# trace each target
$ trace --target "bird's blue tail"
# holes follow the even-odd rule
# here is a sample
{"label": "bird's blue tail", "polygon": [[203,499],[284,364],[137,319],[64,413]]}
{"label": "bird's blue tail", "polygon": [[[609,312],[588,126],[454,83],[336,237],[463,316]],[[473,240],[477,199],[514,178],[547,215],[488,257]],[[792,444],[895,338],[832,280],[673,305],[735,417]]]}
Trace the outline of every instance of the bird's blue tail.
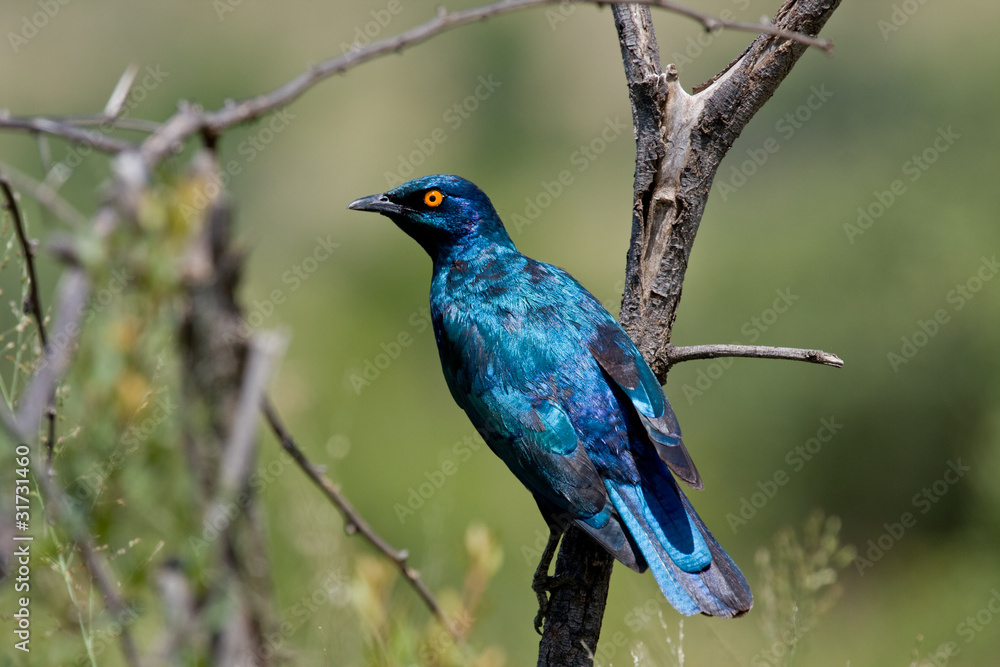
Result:
{"label": "bird's blue tail", "polygon": [[645,473],[643,483],[635,485],[605,481],[609,496],[618,514],[646,561],[665,597],[680,612],[687,615],[702,613],[712,616],[735,617],[747,613],[753,602],[748,583],[736,565],[717,543],[677,485],[663,463],[657,460],[651,467],[655,470]]}

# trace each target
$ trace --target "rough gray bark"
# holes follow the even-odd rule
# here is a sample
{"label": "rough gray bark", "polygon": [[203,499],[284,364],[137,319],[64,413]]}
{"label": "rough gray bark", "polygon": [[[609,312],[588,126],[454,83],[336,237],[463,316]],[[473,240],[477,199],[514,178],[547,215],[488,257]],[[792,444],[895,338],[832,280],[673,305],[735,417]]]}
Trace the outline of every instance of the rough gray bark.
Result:
{"label": "rough gray bark", "polygon": [[569,575],[559,586],[553,589],[539,648],[538,665],[554,666],[571,665],[592,665],[600,633],[614,559],[608,552],[599,546],[582,530],[572,527],[564,535],[556,563],[556,576]]}
{"label": "rough gray bark", "polygon": [[[636,127],[637,155],[632,234],[626,269],[626,284],[620,319],[661,381],[665,381],[668,365],[670,336],[690,253],[717,168],[739,134],[777,88],[807,47],[803,44],[763,35],[757,38],[740,57],[693,96],[683,90],[671,66],[656,82],[654,73],[659,67],[648,7],[615,7]],[[837,0],[787,0],[777,14],[774,23],[782,28],[816,36],[841,1]]]}
{"label": "rough gray bark", "polygon": [[[627,257],[625,285],[620,320],[662,383],[665,379],[671,360],[670,336],[692,247],[717,167],[745,126],[778,87],[807,46],[769,35],[760,35],[738,59],[692,96],[681,88],[674,66],[662,71],[649,8],[643,5],[612,5],[631,100],[637,150],[631,240]],[[591,666],[597,647],[613,563],[612,557],[580,530],[567,531],[555,567],[560,586],[553,588],[538,657],[538,666]],[[816,36],[841,0],[787,0],[777,14],[773,23],[780,28]]]}

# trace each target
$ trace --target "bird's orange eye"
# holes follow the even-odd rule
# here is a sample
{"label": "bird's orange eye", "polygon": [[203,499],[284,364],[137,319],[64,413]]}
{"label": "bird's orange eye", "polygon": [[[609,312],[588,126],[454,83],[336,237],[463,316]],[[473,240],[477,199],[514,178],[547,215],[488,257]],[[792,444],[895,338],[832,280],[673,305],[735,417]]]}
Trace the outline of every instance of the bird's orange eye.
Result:
{"label": "bird's orange eye", "polygon": [[423,200],[426,205],[430,207],[437,207],[443,202],[443,194],[439,190],[433,189],[426,192]]}

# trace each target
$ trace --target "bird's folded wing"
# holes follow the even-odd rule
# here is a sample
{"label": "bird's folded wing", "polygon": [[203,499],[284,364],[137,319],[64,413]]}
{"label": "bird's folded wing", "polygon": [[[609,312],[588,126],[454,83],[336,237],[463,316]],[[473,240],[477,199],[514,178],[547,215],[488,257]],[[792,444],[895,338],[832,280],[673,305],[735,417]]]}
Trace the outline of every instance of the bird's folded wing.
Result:
{"label": "bird's folded wing", "polygon": [[549,400],[532,400],[517,389],[497,387],[464,398],[462,403],[472,419],[497,454],[529,489],[574,519],[586,519],[602,512],[607,502],[607,494],[602,480],[593,463],[580,443],[569,417],[562,407]]}
{"label": "bird's folded wing", "polygon": [[684,482],[696,489],[702,488],[701,478],[682,440],[678,422],[655,376],[631,340],[616,322],[610,320],[597,327],[596,333],[589,342],[589,350],[600,367],[630,399],[639,418],[662,460]]}

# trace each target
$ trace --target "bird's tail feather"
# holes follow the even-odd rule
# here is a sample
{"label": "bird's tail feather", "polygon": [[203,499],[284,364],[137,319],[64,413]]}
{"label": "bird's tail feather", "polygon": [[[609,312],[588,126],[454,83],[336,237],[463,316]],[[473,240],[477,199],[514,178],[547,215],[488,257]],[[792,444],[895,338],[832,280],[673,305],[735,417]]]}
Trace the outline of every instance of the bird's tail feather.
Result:
{"label": "bird's tail feather", "polygon": [[708,546],[712,556],[710,566],[698,574],[701,580],[715,599],[722,605],[722,613],[703,612],[714,616],[735,617],[742,616],[753,606],[753,597],[748,582],[738,567],[718,543],[697,514],[684,494],[680,492],[679,494],[686,510],[696,523]]}
{"label": "bird's tail feather", "polygon": [[646,483],[635,485],[605,481],[612,503],[645,559],[665,597],[680,612],[687,615],[702,613],[713,616],[730,617],[740,616],[751,608],[752,598],[748,584],[738,568],[718,544],[661,462],[662,470],[650,475]]}

